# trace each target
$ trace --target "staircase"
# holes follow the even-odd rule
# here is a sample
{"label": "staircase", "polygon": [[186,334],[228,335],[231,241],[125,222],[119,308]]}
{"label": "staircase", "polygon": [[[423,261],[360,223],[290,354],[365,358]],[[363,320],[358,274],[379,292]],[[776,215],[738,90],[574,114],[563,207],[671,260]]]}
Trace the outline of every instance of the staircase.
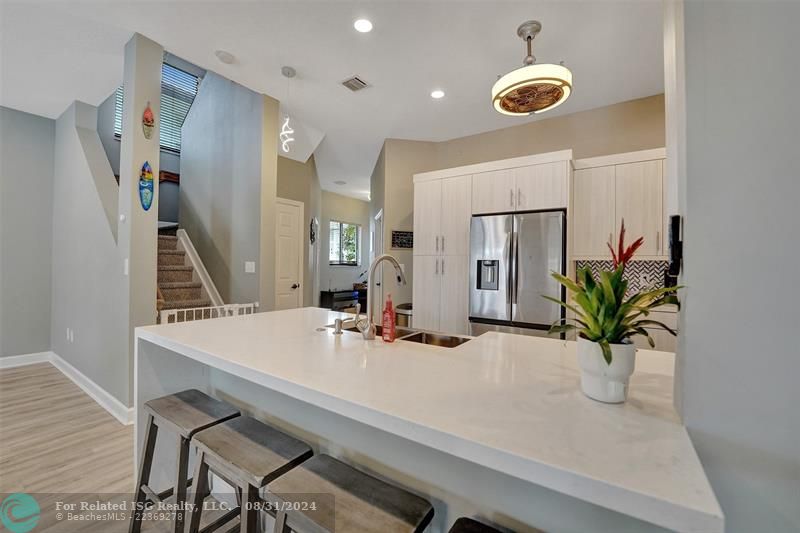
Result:
{"label": "staircase", "polygon": [[177,236],[159,233],[158,240],[157,284],[160,296],[157,306],[159,310],[196,308],[209,307],[212,303],[189,260],[187,260],[186,252],[179,249]]}

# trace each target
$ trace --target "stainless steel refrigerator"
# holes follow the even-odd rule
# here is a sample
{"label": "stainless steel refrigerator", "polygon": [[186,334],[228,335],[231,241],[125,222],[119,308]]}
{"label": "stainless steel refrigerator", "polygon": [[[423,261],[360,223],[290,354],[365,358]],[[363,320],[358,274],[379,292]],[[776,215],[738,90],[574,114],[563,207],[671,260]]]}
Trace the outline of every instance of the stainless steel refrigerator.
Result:
{"label": "stainless steel refrigerator", "polygon": [[472,217],[470,236],[471,245],[470,262],[470,334],[478,335],[486,331],[495,330],[543,336],[553,322],[564,317],[563,308],[543,298],[542,294],[563,299],[564,289],[551,275],[552,270],[564,274],[566,266],[566,213],[562,210],[479,216]]}

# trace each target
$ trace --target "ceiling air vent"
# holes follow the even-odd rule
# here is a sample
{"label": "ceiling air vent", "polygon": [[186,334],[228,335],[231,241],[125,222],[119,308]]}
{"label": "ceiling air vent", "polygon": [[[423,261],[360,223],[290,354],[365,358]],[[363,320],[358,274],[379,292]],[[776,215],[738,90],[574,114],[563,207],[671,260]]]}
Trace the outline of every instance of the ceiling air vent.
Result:
{"label": "ceiling air vent", "polygon": [[368,87],[368,84],[356,76],[350,78],[343,81],[342,85],[354,92],[358,91],[367,87]]}

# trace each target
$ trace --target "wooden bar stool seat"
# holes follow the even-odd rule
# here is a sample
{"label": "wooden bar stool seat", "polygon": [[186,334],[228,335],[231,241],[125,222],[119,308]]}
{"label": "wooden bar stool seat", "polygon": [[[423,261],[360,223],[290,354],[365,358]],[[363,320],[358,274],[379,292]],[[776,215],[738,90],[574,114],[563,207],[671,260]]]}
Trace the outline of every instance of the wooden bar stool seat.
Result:
{"label": "wooden bar stool seat", "polygon": [[448,533],[501,533],[499,530],[470,518],[462,517],[457,520],[450,529]]}
{"label": "wooden bar stool seat", "polygon": [[[147,502],[157,503],[174,494],[176,498],[176,504],[185,503],[187,486],[191,484],[191,480],[187,479],[190,441],[194,434],[214,425],[239,416],[239,410],[225,402],[211,397],[197,390],[190,389],[148,401],[144,406],[147,416],[144,441],[136,490],[136,508]],[[157,494],[149,485],[154,451],[159,428],[171,431],[177,434],[179,438],[176,480],[174,486]],[[134,511],[128,528],[130,533],[138,533],[141,528],[141,516]],[[174,532],[183,533],[185,518],[183,511],[177,511],[174,522]]]}
{"label": "wooden bar stool seat", "polygon": [[241,496],[240,509],[231,511],[213,524],[215,528],[221,526],[220,521],[227,521],[240,514],[240,532],[251,533],[257,531],[259,494],[259,489],[313,456],[313,451],[309,445],[251,417],[242,416],[214,426],[196,434],[191,442],[198,447],[199,455],[194,476],[194,511],[191,516],[189,533],[198,533],[203,501],[208,492],[206,484],[209,470],[221,477],[235,488]]}
{"label": "wooden bar stool seat", "polygon": [[422,531],[432,519],[434,511],[430,502],[414,494],[364,473],[327,455],[318,455],[268,485],[263,498],[278,511],[274,532],[320,533],[324,532],[349,533],[406,533]]}

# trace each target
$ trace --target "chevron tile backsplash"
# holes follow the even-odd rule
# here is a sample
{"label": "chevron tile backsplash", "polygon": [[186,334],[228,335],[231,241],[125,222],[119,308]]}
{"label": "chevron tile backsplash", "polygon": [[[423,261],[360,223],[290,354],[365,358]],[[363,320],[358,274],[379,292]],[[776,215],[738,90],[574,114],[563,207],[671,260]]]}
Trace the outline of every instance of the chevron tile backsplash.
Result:
{"label": "chevron tile backsplash", "polygon": [[[668,261],[649,261],[633,260],[626,265],[625,277],[629,281],[628,294],[637,292],[643,289],[653,288],[660,288],[664,286],[664,273],[668,266]],[[613,263],[609,260],[580,260],[576,262],[576,270],[588,266],[596,278],[599,274],[599,270],[613,270]]]}

